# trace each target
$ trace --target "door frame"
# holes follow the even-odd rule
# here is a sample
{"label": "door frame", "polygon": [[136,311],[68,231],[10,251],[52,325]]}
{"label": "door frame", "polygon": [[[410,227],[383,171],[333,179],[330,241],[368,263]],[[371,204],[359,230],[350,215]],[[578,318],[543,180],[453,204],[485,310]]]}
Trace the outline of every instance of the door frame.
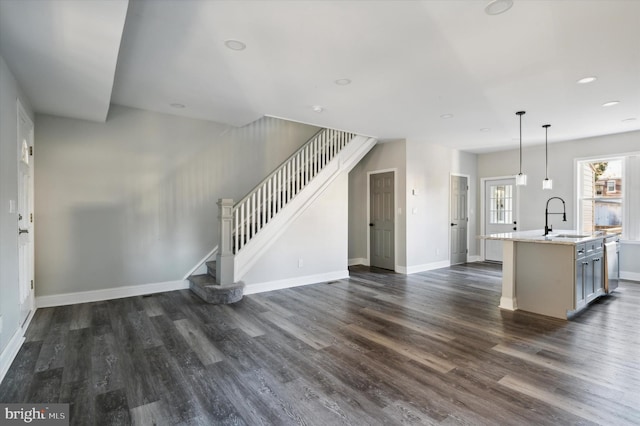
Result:
{"label": "door frame", "polygon": [[[452,193],[451,186],[451,178],[455,176],[456,177],[465,177],[467,180],[467,198],[466,207],[467,227],[466,246],[467,244],[466,262],[470,261],[469,260],[469,229],[470,207],[469,200],[471,184],[471,176],[467,174],[457,173],[451,172],[449,178],[449,195],[448,218],[450,223],[452,211],[451,210]],[[449,229],[448,236],[448,261],[451,266],[451,229]]]}
{"label": "door frame", "polygon": [[[480,189],[481,193],[480,198],[481,205],[480,214],[481,219],[480,228],[480,235],[486,235],[485,216],[485,212],[486,206],[485,199],[486,195],[485,192],[486,182],[492,180],[511,179],[515,179],[515,175],[509,175],[505,176],[500,176],[488,177],[480,178],[481,185]],[[521,224],[520,217],[520,187],[516,185],[516,191],[517,199],[515,204],[516,210],[516,220],[519,226]],[[485,246],[484,241],[481,245],[480,256],[482,261],[486,261],[485,256]]]}
{"label": "door frame", "polygon": [[397,175],[398,168],[389,168],[387,169],[382,169],[370,171],[367,172],[367,190],[366,194],[367,212],[365,227],[366,225],[367,245],[367,252],[366,265],[370,266],[371,253],[370,252],[371,236],[369,226],[371,216],[370,211],[371,207],[370,203],[371,179],[371,175],[392,172],[394,180],[394,201],[393,199],[394,210],[394,272],[398,271],[397,255],[398,251],[398,213],[397,199],[398,201],[397,192],[398,188]]}
{"label": "door frame", "polygon": [[[20,196],[20,179],[21,181],[20,172],[21,152],[22,142],[19,138],[20,135],[21,119],[24,119],[28,124],[30,128],[28,138],[29,146],[34,148],[35,142],[35,125],[32,119],[30,118],[20,100],[21,99],[17,99],[17,120],[16,137],[17,155],[16,159],[17,163],[17,167],[18,199]],[[35,173],[34,160],[31,156],[30,172],[29,195],[32,213],[35,213],[35,190],[34,181]],[[35,286],[30,291],[28,298],[29,304],[29,312],[24,319],[20,318],[21,323],[20,326],[23,327],[29,323],[35,312],[36,307],[35,300]],[[30,230],[32,240],[30,274],[35,283],[35,221],[31,223]],[[20,265],[18,265],[18,285],[21,285],[20,272]],[[16,208],[17,210],[19,201],[16,199]],[[16,248],[19,252],[19,241]]]}

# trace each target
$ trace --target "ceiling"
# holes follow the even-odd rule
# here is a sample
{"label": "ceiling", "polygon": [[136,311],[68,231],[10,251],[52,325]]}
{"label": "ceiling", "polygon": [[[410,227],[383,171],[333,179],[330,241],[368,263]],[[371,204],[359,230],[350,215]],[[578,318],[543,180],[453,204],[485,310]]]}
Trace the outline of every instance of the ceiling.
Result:
{"label": "ceiling", "polygon": [[[516,111],[523,110],[523,144],[544,143],[543,124],[550,123],[549,142],[640,130],[640,1],[626,0],[529,1],[515,0],[512,8],[501,15],[485,14],[486,0],[440,1],[340,1],[88,0],[47,0],[35,1],[1,0],[0,5],[0,51],[38,112],[104,121],[110,103],[242,126],[264,115],[357,132],[382,139],[407,138],[474,152],[482,152],[517,147],[519,131]],[[225,40],[243,41],[247,48],[238,52],[225,47]],[[578,78],[597,75],[597,81],[577,85]],[[347,86],[334,83],[338,79],[352,80]],[[601,104],[615,100],[621,103],[608,108]],[[313,106],[322,106],[322,112],[315,112]]]}

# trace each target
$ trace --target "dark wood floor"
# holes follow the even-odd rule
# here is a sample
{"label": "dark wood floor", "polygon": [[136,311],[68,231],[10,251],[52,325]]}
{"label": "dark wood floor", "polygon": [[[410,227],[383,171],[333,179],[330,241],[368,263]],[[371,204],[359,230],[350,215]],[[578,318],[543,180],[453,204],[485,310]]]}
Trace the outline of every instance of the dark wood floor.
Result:
{"label": "dark wood floor", "polygon": [[253,295],[232,306],[208,306],[186,290],[132,298],[38,310],[27,332],[27,340],[0,387],[0,402],[70,402],[72,424],[305,424],[314,425],[359,424],[541,425],[598,424],[607,425],[640,424],[640,284],[623,283],[618,293],[595,302],[587,312],[568,322],[525,313],[499,311],[500,267],[481,263],[453,267],[408,276],[355,267],[349,280]]}

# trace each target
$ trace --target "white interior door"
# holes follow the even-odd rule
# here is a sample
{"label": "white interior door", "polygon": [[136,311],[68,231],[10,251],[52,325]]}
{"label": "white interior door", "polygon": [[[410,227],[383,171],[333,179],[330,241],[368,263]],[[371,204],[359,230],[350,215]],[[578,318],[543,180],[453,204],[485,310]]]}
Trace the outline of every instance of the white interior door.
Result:
{"label": "white interior door", "polygon": [[[507,178],[507,179],[485,180],[485,198],[484,202],[485,234],[507,233],[512,232],[517,230],[517,193],[515,183],[515,178]],[[503,256],[503,246],[502,241],[490,240],[484,240],[485,248],[485,260],[489,261],[502,262]]]}
{"label": "white interior door", "polygon": [[467,198],[468,188],[467,177],[457,176],[451,176],[450,191],[451,191],[450,220],[450,265],[458,264],[467,262],[467,227],[468,223],[467,212]]}
{"label": "white interior door", "polygon": [[17,205],[18,211],[18,221],[17,225],[18,239],[18,260],[19,264],[18,273],[19,277],[20,323],[22,324],[34,308],[34,236],[33,213],[33,139],[34,125],[18,102],[18,201]]}

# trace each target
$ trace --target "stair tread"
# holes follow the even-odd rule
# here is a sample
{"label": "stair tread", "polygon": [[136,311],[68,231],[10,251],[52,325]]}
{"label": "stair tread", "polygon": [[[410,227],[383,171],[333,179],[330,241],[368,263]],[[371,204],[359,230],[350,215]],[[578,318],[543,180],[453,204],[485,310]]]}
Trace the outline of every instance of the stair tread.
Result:
{"label": "stair tread", "polygon": [[199,275],[190,275],[189,280],[195,284],[204,286],[211,285],[216,285],[216,279],[210,275],[208,274],[203,274]]}

